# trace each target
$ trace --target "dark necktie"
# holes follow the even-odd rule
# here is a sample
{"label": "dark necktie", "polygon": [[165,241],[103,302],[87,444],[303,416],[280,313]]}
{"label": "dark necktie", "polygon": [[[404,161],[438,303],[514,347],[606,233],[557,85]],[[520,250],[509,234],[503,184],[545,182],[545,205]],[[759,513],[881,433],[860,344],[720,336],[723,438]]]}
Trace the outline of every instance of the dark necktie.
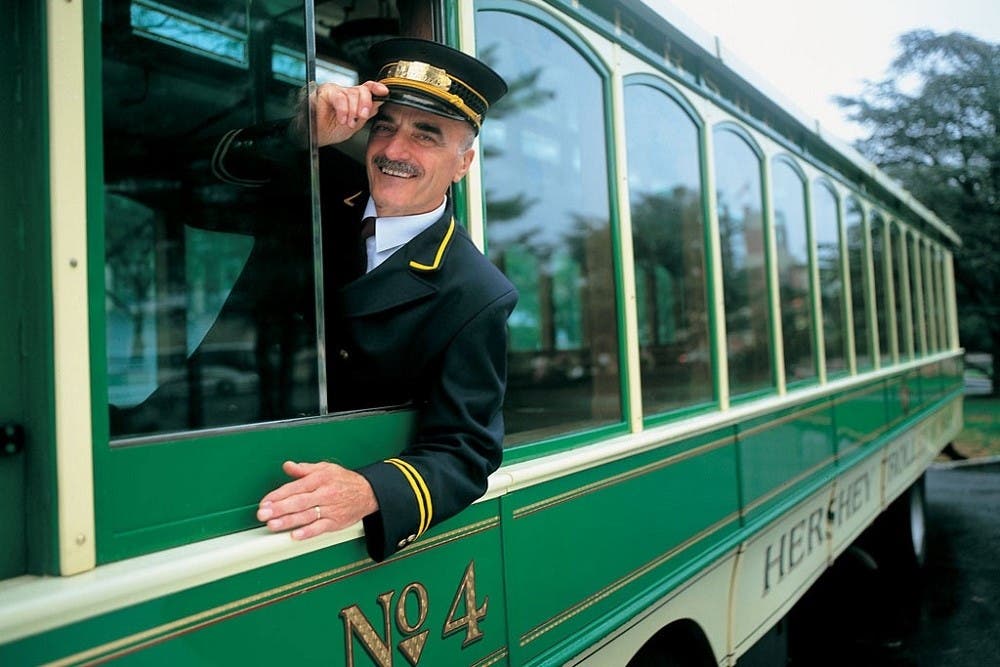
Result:
{"label": "dark necktie", "polygon": [[359,234],[358,265],[358,276],[364,275],[367,271],[367,239],[374,235],[376,219],[375,217],[367,217],[362,220]]}

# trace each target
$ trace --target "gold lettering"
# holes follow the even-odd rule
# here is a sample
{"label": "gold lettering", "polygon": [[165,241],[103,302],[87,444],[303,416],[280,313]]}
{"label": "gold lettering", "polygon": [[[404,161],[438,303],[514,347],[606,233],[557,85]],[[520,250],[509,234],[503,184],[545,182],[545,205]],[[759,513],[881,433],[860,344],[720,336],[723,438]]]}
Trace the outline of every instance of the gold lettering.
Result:
{"label": "gold lettering", "polygon": [[[488,596],[484,599],[483,606],[476,608],[476,601],[474,561],[469,562],[452,603],[442,631],[442,636],[446,637],[464,628],[466,629],[466,635],[462,645],[462,649],[483,637],[483,633],[479,628],[479,622],[487,616]],[[457,618],[455,616],[460,600],[464,601],[465,615]]]}
{"label": "gold lettering", "polygon": [[[399,649],[411,664],[416,667],[426,643],[429,631],[425,630],[416,635],[426,619],[429,606],[427,588],[418,582],[414,582],[404,587],[396,607],[396,619],[397,625],[401,632],[408,635],[413,635],[400,642]],[[417,602],[418,617],[415,623],[410,624],[406,615],[406,602],[408,597],[412,592]]]}
{"label": "gold lettering", "polygon": [[385,637],[383,641],[359,607],[355,605],[342,609],[339,615],[343,620],[345,631],[345,640],[346,662],[349,667],[354,667],[353,637],[357,637],[367,652],[379,667],[392,667],[390,604],[395,591],[389,591],[380,595],[377,599],[383,610],[384,629]]}
{"label": "gold lettering", "polygon": [[[427,588],[418,582],[413,582],[405,587],[402,592],[396,607],[396,618],[397,624],[401,631],[406,634],[411,634],[417,632],[426,619],[429,606]],[[406,614],[406,600],[410,593],[414,594],[416,598],[418,607],[418,618],[415,624],[409,624]]]}

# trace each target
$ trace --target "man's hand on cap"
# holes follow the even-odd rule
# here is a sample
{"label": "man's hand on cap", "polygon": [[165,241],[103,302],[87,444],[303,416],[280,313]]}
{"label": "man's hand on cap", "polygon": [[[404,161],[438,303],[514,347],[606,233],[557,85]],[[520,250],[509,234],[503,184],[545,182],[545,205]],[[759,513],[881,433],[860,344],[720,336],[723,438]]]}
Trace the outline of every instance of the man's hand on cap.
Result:
{"label": "man's hand on cap", "polygon": [[372,81],[368,81],[357,86],[345,87],[330,83],[323,84],[318,87],[316,95],[317,135],[319,146],[340,143],[347,140],[362,128],[368,120],[376,114],[383,100],[373,99],[378,97],[385,98],[390,92],[384,84]]}

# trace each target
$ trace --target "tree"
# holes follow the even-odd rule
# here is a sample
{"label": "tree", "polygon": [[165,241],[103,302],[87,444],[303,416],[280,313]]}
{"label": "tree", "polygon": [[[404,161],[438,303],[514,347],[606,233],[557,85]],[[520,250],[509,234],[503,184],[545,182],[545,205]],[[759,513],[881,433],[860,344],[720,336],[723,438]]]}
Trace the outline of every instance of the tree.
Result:
{"label": "tree", "polygon": [[[1000,359],[1000,211],[1000,44],[988,43],[962,33],[939,34],[925,29],[904,34],[899,40],[901,51],[891,65],[886,80],[867,84],[860,97],[836,97],[838,103],[849,111],[849,118],[870,129],[871,135],[855,144],[859,151],[898,181],[961,235],[963,243],[954,253],[960,336],[965,348],[992,351],[994,361]],[[994,394],[1000,393],[1000,387],[994,382]]]}

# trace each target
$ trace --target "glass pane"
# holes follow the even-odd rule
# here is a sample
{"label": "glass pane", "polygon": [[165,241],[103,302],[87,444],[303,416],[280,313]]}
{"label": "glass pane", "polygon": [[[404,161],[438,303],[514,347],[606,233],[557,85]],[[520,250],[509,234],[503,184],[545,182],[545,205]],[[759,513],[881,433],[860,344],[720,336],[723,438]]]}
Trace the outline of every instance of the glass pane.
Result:
{"label": "glass pane", "polygon": [[933,353],[941,349],[939,340],[938,321],[938,305],[936,295],[936,278],[934,274],[932,258],[932,248],[929,243],[923,246],[922,253],[924,290],[925,288],[926,321],[928,332],[928,352]]}
{"label": "glass pane", "polygon": [[816,182],[813,193],[814,231],[816,244],[823,325],[826,369],[829,375],[845,371],[847,354],[844,318],[844,296],[841,257],[841,249],[837,201],[834,193],[825,185]]}
{"label": "glass pane", "polygon": [[706,290],[703,210],[701,195],[701,172],[698,128],[682,108],[666,94],[646,85],[627,86],[625,96],[629,183],[637,297],[643,409],[649,415],[713,400]]}
{"label": "glass pane", "polygon": [[925,313],[926,306],[923,288],[923,264],[921,248],[921,244],[918,238],[914,237],[908,247],[909,253],[909,263],[911,283],[911,304],[917,355],[924,355],[928,354],[927,327]]}
{"label": "glass pane", "polygon": [[814,378],[816,374],[813,344],[809,252],[806,217],[805,185],[799,174],[786,162],[778,160],[774,162],[773,175],[774,227],[778,269],[786,382],[792,382]]}
{"label": "glass pane", "polygon": [[885,268],[886,264],[885,231],[885,221],[876,213],[871,219],[872,265],[872,275],[875,298],[877,332],[879,344],[880,362],[882,366],[893,364],[888,327],[889,321],[886,282],[887,278]]}
{"label": "glass pane", "polygon": [[950,348],[947,308],[945,295],[944,268],[943,254],[940,247],[936,247],[933,257],[936,283],[936,301],[938,309],[939,331],[939,349],[943,351]]}
{"label": "glass pane", "polygon": [[867,307],[868,297],[865,244],[865,232],[862,208],[855,198],[848,198],[846,208],[847,250],[851,284],[851,297],[854,331],[857,370],[871,369],[873,363],[871,351],[869,311]]}
{"label": "glass pane", "polygon": [[763,223],[760,166],[757,156],[744,140],[729,130],[717,130],[715,134],[716,193],[722,263],[726,321],[730,392],[735,395],[773,386],[770,343],[770,326]]}
{"label": "glass pane", "polygon": [[893,264],[893,284],[895,292],[895,302],[896,324],[899,358],[902,362],[913,358],[913,329],[909,302],[910,294],[908,288],[906,248],[901,226],[894,224],[890,226]]}
{"label": "glass pane", "polygon": [[203,3],[112,0],[103,4],[103,55],[105,272],[109,402],[112,436],[136,435],[313,415],[318,412],[315,295],[312,267],[312,216],[308,152],[289,162],[280,187],[259,184],[249,187],[224,183],[211,171],[211,153],[227,131],[290,116],[296,93],[304,83],[306,30],[302,3],[290,0],[261,3],[238,0]]}
{"label": "glass pane", "polygon": [[510,84],[510,93],[493,108],[481,135],[486,201],[488,255],[519,288],[520,301],[510,320],[509,377],[504,413],[509,445],[622,420],[620,388],[616,298],[609,204],[603,80],[581,54],[548,28],[521,16],[484,10],[477,17],[477,43],[480,58],[492,65]]}

